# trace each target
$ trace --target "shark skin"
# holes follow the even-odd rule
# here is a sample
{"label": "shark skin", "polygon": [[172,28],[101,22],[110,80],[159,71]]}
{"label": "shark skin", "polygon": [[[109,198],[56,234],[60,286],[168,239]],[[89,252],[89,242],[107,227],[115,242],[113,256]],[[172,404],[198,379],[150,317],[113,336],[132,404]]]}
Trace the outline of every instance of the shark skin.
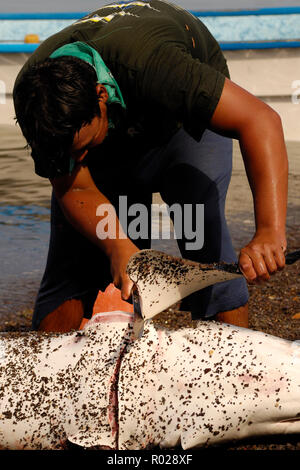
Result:
{"label": "shark skin", "polygon": [[51,334],[31,332],[18,334],[4,333],[0,335],[0,448],[5,449],[64,449],[71,443],[85,448],[98,447],[105,449],[136,450],[157,447],[166,448],[180,446],[185,449],[215,445],[252,436],[262,436],[274,434],[300,433],[300,343],[287,341],[267,334],[216,322],[197,322],[195,328],[165,329],[150,321],[146,322],[143,336],[134,340],[134,314],[116,311],[96,314],[81,331],[62,334]]}
{"label": "shark skin", "polygon": [[107,316],[102,314],[86,324],[84,330],[63,334],[30,332],[26,333],[1,333],[0,338],[0,449],[65,449],[69,442],[85,447],[101,446],[114,449],[117,445],[117,431],[114,406],[115,400],[116,371],[122,351],[129,340],[131,329],[128,324],[132,317],[120,312],[117,317],[113,312]]}

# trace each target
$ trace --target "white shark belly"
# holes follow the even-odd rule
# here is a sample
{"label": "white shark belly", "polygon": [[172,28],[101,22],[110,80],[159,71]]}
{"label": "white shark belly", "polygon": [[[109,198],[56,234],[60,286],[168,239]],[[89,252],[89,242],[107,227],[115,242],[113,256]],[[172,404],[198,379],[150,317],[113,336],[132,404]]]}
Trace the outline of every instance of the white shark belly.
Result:
{"label": "white shark belly", "polygon": [[114,420],[114,406],[112,398],[114,387],[114,371],[120,355],[120,351],[126,342],[128,326],[128,323],[95,325],[82,331],[65,334],[44,334],[32,333],[0,335],[0,447],[7,449],[64,449],[68,441],[83,446],[103,445],[112,448],[116,447],[116,432]]}
{"label": "white shark belly", "polygon": [[[209,445],[256,435],[279,434],[300,432],[300,345],[262,333],[215,322],[199,322],[196,329],[187,328],[176,331],[157,329],[150,324],[139,342],[132,344],[122,362],[119,386],[119,411],[120,415],[119,446],[124,449],[144,448],[149,446],[172,447],[181,444],[184,449]],[[138,414],[131,413],[135,406],[140,410]]]}
{"label": "white shark belly", "polygon": [[293,343],[258,332],[213,322],[198,322],[196,328],[183,328],[174,332],[148,323],[141,339],[132,341],[132,315],[122,312],[111,312],[97,315],[89,321],[83,331],[59,335],[28,333],[17,335],[0,335],[0,447],[14,449],[63,449],[68,441],[84,447],[100,446],[113,449],[141,449],[156,446],[167,447],[181,445],[185,449],[214,444],[255,435],[300,433],[300,348],[298,343]]}

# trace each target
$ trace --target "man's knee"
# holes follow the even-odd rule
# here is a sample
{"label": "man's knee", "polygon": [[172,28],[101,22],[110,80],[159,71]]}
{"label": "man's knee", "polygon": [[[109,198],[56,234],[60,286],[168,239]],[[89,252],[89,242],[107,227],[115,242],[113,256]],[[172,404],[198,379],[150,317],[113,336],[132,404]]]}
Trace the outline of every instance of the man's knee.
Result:
{"label": "man's knee", "polygon": [[84,313],[84,306],[82,300],[78,299],[72,299],[66,301],[53,311],[46,316],[41,322],[38,328],[38,331],[53,332],[67,332],[75,329],[79,329]]}
{"label": "man's knee", "polygon": [[231,324],[233,325],[242,327],[247,328],[249,327],[249,323],[248,316],[249,316],[248,309],[248,303],[245,305],[233,310],[218,313],[215,318],[218,321]]}

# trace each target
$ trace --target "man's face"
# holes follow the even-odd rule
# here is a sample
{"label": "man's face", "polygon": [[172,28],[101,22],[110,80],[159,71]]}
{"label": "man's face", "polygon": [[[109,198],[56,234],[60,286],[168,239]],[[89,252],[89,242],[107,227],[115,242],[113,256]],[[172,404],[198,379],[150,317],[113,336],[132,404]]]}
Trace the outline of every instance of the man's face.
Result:
{"label": "man's face", "polygon": [[102,88],[99,88],[99,94],[98,92],[99,100],[100,116],[95,116],[90,123],[84,126],[76,133],[74,137],[73,142],[71,149],[71,156],[74,160],[78,162],[82,161],[88,152],[89,149],[96,146],[101,144],[107,135],[108,129],[107,107],[106,105],[107,97],[105,88],[103,87],[105,91],[103,92]]}

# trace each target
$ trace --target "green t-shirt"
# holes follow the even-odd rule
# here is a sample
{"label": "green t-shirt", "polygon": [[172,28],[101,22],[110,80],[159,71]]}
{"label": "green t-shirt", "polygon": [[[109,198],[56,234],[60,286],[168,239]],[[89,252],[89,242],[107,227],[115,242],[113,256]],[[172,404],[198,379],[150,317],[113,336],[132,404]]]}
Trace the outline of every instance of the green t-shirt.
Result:
{"label": "green t-shirt", "polygon": [[144,141],[146,149],[165,143],[181,125],[196,141],[200,139],[216,107],[222,92],[225,79],[229,74],[225,59],[218,44],[203,23],[188,12],[177,6],[158,0],[125,2],[107,5],[92,13],[44,41],[31,56],[17,77],[17,82],[27,67],[48,58],[54,50],[70,42],[80,41],[85,42],[97,50],[117,81],[126,104],[128,129],[133,137]]}

